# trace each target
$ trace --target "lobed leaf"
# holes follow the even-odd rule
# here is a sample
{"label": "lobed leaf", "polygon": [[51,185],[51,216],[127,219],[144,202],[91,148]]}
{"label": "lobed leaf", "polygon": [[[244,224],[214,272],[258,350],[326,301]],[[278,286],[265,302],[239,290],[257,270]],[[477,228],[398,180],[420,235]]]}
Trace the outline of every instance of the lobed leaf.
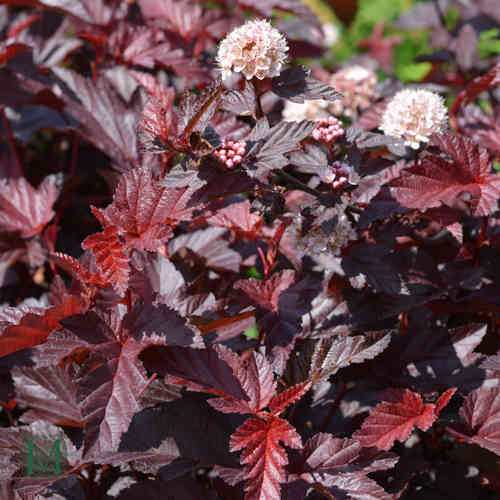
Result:
{"label": "lobed leaf", "polygon": [[[415,426],[424,431],[430,428],[437,417],[435,404],[424,404],[420,395],[409,390],[391,389],[384,394],[385,401],[376,406],[363,423],[362,427],[353,434],[353,438],[358,440],[364,447],[374,446],[382,450],[389,450],[396,440],[403,441],[407,439]],[[439,404],[439,411],[445,403]]]}
{"label": "lobed leaf", "polygon": [[497,209],[497,203],[500,196],[500,176],[491,173],[491,167],[487,152],[469,139],[463,136],[454,136],[450,134],[435,136],[435,143],[440,146],[442,150],[452,158],[451,162],[437,156],[426,156],[416,165],[406,169],[401,177],[392,181],[388,184],[391,194],[402,206],[424,210],[444,204],[452,206],[461,195],[470,206],[473,214],[477,216],[488,215]]}
{"label": "lobed leaf", "polygon": [[329,101],[333,101],[344,97],[333,88],[326,84],[310,77],[310,70],[301,66],[288,68],[281,72],[279,76],[272,79],[272,85],[271,90],[280,97],[284,98],[296,103],[302,103],[306,100],[314,100],[321,99]]}
{"label": "lobed leaf", "polygon": [[41,311],[37,310],[32,311],[28,308],[27,312],[16,310],[16,314],[17,318],[12,321],[3,322],[3,330],[0,336],[0,357],[5,356],[14,352],[41,344],[46,340],[50,333],[59,328],[61,320],[67,317],[80,312],[82,306],[78,298],[74,296],[70,296],[63,304],[46,309]]}
{"label": "lobed leaf", "polygon": [[454,435],[463,439],[468,442],[478,445],[491,451],[497,455],[500,455],[500,387],[490,388],[480,388],[470,393],[465,400],[459,412],[461,419],[461,425],[453,425],[447,429]]}
{"label": "lobed leaf", "polygon": [[28,238],[40,233],[55,214],[53,206],[57,199],[61,188],[60,176],[52,175],[46,177],[37,189],[32,187],[25,178],[10,179],[7,183],[7,179],[0,179],[0,230],[19,233],[21,237]]}
{"label": "lobed leaf", "polygon": [[201,390],[218,394],[223,394],[227,397],[244,400],[247,398],[239,381],[223,358],[213,349],[193,349],[177,346],[173,347],[157,346],[147,347],[139,356],[146,368],[150,371],[158,373],[163,376],[170,375],[188,382],[186,385],[194,390]]}
{"label": "lobed leaf", "polygon": [[284,450],[280,443],[292,448],[298,449],[302,447],[301,438],[294,428],[286,421],[275,416],[266,421],[254,418],[248,419],[232,434],[230,442],[230,451],[244,450],[241,456],[240,462],[245,465],[245,473],[247,480],[245,487],[245,500],[265,500],[273,498],[280,498],[281,484],[287,480],[284,468],[288,463],[288,459]]}
{"label": "lobed leaf", "polygon": [[127,288],[130,271],[130,267],[125,247],[118,237],[118,228],[115,226],[107,226],[103,232],[94,234],[86,238],[82,243],[82,248],[92,251],[95,256],[97,265],[102,276],[107,279],[111,283],[118,293],[123,294]]}
{"label": "lobed leaf", "polygon": [[190,188],[172,189],[162,187],[152,176],[151,168],[143,167],[123,174],[113,196],[113,203],[100,212],[105,223],[117,227],[120,235],[124,238],[126,246],[153,251],[157,249],[171,237],[173,227],[183,220],[189,219],[193,209],[187,207],[191,192]]}

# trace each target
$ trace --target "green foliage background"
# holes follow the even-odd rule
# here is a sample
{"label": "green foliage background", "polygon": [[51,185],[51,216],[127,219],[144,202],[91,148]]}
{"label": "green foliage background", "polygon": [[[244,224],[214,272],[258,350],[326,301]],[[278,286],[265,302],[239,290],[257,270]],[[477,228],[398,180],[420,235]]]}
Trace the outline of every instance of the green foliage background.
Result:
{"label": "green foliage background", "polygon": [[[430,63],[415,63],[414,60],[416,56],[430,52],[428,41],[429,35],[428,30],[420,30],[412,31],[391,29],[390,24],[414,5],[418,0],[359,0],[358,10],[355,18],[350,26],[344,26],[337,18],[332,7],[336,3],[322,0],[303,0],[320,18],[324,22],[334,22],[340,30],[339,40],[331,49],[326,59],[326,63],[340,63],[363,51],[358,46],[359,41],[369,36],[377,23],[383,22],[386,26],[385,35],[399,35],[403,41],[395,47],[393,57],[394,75],[405,82],[420,81],[426,76],[430,69]],[[383,78],[388,76],[381,72],[379,76]],[[454,16],[450,16],[451,22]]]}

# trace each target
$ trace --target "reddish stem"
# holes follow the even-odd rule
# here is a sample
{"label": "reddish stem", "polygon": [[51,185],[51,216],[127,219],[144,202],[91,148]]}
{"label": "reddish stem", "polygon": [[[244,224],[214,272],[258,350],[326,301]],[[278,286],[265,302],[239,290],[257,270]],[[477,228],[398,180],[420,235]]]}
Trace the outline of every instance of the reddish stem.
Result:
{"label": "reddish stem", "polygon": [[338,391],[336,398],[333,402],[328,414],[325,419],[323,423],[321,432],[326,432],[331,419],[337,410],[339,406],[341,401],[348,392],[350,391],[344,382],[341,382]]}
{"label": "reddish stem", "polygon": [[[79,140],[77,132],[73,132],[73,142],[71,156],[70,173],[69,171],[70,177],[69,181],[65,184],[69,186],[71,185],[71,179],[75,176],[79,149]],[[62,200],[58,211],[53,222],[58,226],[63,214],[69,203],[69,192],[66,190],[63,200]]]}
{"label": "reddish stem", "polygon": [[132,309],[132,297],[131,290],[129,289],[127,289],[126,294],[126,300],[127,310],[129,313]]}
{"label": "reddish stem", "polygon": [[267,280],[269,276],[269,270],[270,272],[269,266],[262,250],[260,247],[257,247],[258,252],[262,261],[263,266],[265,275],[265,279]]}
{"label": "reddish stem", "polygon": [[159,375],[156,373],[154,373],[148,380],[144,386],[139,392],[137,395],[137,398],[144,392],[157,377]]}

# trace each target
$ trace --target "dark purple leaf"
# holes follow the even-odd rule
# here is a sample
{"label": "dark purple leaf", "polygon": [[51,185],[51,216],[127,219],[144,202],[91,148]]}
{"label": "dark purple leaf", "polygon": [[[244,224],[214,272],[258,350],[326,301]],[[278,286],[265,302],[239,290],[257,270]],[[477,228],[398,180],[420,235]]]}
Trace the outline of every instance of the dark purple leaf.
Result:
{"label": "dark purple leaf", "polygon": [[163,376],[168,375],[194,383],[193,390],[197,386],[201,386],[205,391],[233,397],[237,399],[247,399],[238,380],[229,366],[214,349],[193,349],[181,347],[174,347],[154,346],[146,349],[140,354],[140,358],[146,368],[150,371],[158,373]]}
{"label": "dark purple leaf", "polygon": [[139,167],[136,133],[136,125],[139,118],[138,114],[133,107],[126,107],[106,80],[102,77],[95,85],[91,80],[64,68],[54,68],[55,75],[72,91],[64,94],[62,98],[68,111],[84,128],[83,135],[98,148],[111,157],[117,170],[123,172],[133,167]]}
{"label": "dark purple leaf", "polygon": [[322,82],[316,80],[310,77],[310,71],[303,66],[289,68],[285,70],[277,77],[272,80],[272,91],[280,97],[284,98],[297,103],[302,103],[307,100],[321,99],[331,101],[341,99],[342,95],[333,88]]}

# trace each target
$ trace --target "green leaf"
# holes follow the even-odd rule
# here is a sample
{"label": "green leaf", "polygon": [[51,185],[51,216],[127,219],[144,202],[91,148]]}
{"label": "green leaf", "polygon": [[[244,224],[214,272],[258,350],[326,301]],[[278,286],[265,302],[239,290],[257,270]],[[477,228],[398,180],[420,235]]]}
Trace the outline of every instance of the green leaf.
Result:
{"label": "green leaf", "polygon": [[245,274],[247,278],[250,278],[263,279],[263,276],[254,265],[247,270]]}
{"label": "green leaf", "polygon": [[432,64],[428,62],[424,62],[422,63],[415,63],[400,67],[394,73],[403,81],[409,82],[412,81],[422,81],[432,68]]}
{"label": "green leaf", "polygon": [[447,8],[445,12],[444,17],[446,28],[450,31],[454,30],[458,22],[460,15],[459,11],[455,8],[455,7],[451,6]]}
{"label": "green leaf", "polygon": [[478,51],[481,58],[485,58],[489,57],[493,55],[500,54],[500,41],[499,37],[500,31],[499,29],[492,29],[484,31],[480,35],[478,45]]}
{"label": "green leaf", "polygon": [[247,329],[244,333],[244,335],[248,338],[254,339],[258,339],[259,335],[259,329],[257,324],[255,324]]}
{"label": "green leaf", "polygon": [[395,75],[404,82],[421,81],[428,73],[432,67],[432,64],[427,62],[415,63],[415,58],[419,55],[431,52],[428,45],[428,33],[423,33],[415,34],[411,37],[406,37],[400,44],[395,47],[393,55],[393,63]]}

